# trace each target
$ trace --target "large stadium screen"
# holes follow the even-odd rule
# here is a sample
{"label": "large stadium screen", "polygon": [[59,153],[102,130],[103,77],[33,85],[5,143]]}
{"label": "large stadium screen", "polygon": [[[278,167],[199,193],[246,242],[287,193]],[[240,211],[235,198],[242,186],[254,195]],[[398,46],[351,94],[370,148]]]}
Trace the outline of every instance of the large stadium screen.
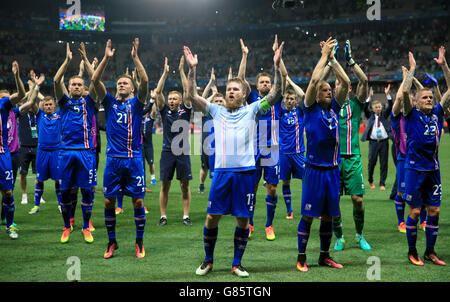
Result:
{"label": "large stadium screen", "polygon": [[59,29],[62,30],[85,31],[98,31],[105,32],[105,17],[104,10],[100,9],[84,9],[78,14],[74,13],[74,11],[68,10],[67,8],[59,7]]}

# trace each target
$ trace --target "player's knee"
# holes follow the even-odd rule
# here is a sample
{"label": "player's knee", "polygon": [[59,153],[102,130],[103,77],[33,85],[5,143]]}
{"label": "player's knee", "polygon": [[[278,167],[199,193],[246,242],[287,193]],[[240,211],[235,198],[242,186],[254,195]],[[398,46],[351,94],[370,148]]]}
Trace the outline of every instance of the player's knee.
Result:
{"label": "player's knee", "polygon": [[162,181],[161,188],[161,190],[165,193],[167,193],[169,191],[171,183],[167,181]]}
{"label": "player's knee", "polygon": [[362,209],[363,205],[363,197],[360,195],[352,195],[351,197],[353,204],[356,209]]}
{"label": "player's knee", "polygon": [[277,185],[269,184],[267,184],[266,187],[267,187],[267,191],[268,195],[273,196],[277,195],[276,194],[277,189]]}
{"label": "player's knee", "polygon": [[430,216],[439,216],[440,212],[440,207],[428,207],[427,210],[427,214]]}
{"label": "player's knee", "polygon": [[13,191],[11,190],[7,190],[9,191],[4,191],[4,194],[3,195],[8,198],[12,197],[13,195]]}
{"label": "player's knee", "polygon": [[215,215],[207,214],[206,220],[205,224],[206,228],[210,229],[215,228],[218,226],[218,222],[219,222],[221,216],[219,215]]}
{"label": "player's knee", "polygon": [[313,217],[310,216],[306,216],[304,215],[303,214],[302,219],[309,224],[313,222]]}
{"label": "player's knee", "polygon": [[133,199],[134,208],[143,208],[144,204],[143,206],[143,199],[141,198],[137,199]]}
{"label": "player's knee", "polygon": [[421,210],[421,208],[410,208],[409,215],[412,218],[416,220],[419,218]]}
{"label": "player's knee", "polygon": [[105,208],[110,209],[114,208],[115,206],[115,200],[116,202],[115,198],[105,198]]}
{"label": "player's knee", "polygon": [[189,182],[187,181],[181,181],[180,184],[181,189],[183,196],[187,195],[189,192]]}

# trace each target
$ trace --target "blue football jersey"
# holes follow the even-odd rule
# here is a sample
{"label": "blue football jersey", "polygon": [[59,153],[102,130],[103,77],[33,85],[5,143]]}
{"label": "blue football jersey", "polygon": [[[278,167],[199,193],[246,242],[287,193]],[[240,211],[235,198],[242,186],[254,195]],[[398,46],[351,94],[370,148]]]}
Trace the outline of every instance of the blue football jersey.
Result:
{"label": "blue football jersey", "polygon": [[280,102],[275,104],[276,110],[278,112],[279,124],[280,131],[279,132],[279,138],[280,150],[283,154],[287,154],[304,153],[305,151],[303,132],[304,132],[303,115],[303,111],[300,106],[295,107],[293,110],[289,111],[282,106],[282,102]]}
{"label": "blue football jersey", "polygon": [[91,132],[92,124],[92,119],[97,109],[95,103],[89,95],[78,99],[74,99],[64,95],[58,103],[60,110],[62,127],[61,144],[61,148],[66,149],[89,149],[93,147]]}
{"label": "blue football jersey", "polygon": [[[279,140],[278,133],[279,132],[278,125],[278,114],[277,110],[274,104],[271,109],[266,112],[260,117],[257,130],[257,137],[256,141],[257,147],[267,147],[279,145],[278,138]],[[254,91],[252,90],[247,98],[247,102],[249,105],[257,101],[259,101],[264,98]],[[282,98],[276,102],[281,104]]]}
{"label": "blue football jersey", "polygon": [[61,115],[59,111],[57,111],[50,115],[39,109],[37,116],[38,134],[39,132],[38,141],[38,148],[44,150],[56,150],[59,148],[61,141]]}
{"label": "blue football jersey", "polygon": [[141,139],[141,127],[143,115],[144,104],[140,102],[136,96],[125,101],[121,101],[112,96],[111,94],[107,93],[102,103],[103,107],[105,108],[107,143],[106,155],[114,157],[127,157],[129,158],[142,156]]}
{"label": "blue football jersey", "polygon": [[9,152],[8,141],[8,129],[7,125],[9,113],[12,107],[9,96],[4,98],[0,99],[0,132],[1,130],[0,137],[0,153],[5,153]]}
{"label": "blue football jersey", "polygon": [[332,167],[340,164],[339,131],[339,115],[340,107],[336,100],[333,97],[331,104],[330,110],[327,110],[321,106],[316,102],[309,107],[304,106],[304,122],[307,141],[306,160],[310,165]]}
{"label": "blue football jersey", "polygon": [[439,102],[428,115],[424,114],[415,107],[411,111],[408,115],[405,116],[406,125],[405,125],[407,137],[407,151],[406,155],[405,168],[422,171],[430,171],[439,169],[438,151],[441,132],[442,132],[444,113],[443,108]]}

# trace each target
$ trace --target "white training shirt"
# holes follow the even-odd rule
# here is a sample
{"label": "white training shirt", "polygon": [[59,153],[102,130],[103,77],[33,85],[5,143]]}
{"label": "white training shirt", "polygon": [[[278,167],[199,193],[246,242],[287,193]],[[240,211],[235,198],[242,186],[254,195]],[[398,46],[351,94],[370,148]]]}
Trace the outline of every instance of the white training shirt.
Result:
{"label": "white training shirt", "polygon": [[255,160],[256,134],[258,121],[262,113],[261,105],[261,101],[257,101],[247,106],[242,106],[236,109],[228,109],[222,106],[210,103],[207,103],[206,110],[206,114],[213,119],[215,140],[215,163],[214,167],[215,171],[243,171],[255,169]]}

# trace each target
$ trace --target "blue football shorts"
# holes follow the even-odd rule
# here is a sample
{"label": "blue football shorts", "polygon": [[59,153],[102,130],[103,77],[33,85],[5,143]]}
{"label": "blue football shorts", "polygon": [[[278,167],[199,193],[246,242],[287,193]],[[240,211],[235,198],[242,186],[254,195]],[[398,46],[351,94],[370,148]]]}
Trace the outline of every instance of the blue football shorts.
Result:
{"label": "blue football shorts", "polygon": [[212,181],[208,201],[207,214],[219,214],[223,215],[230,214],[236,217],[252,217],[254,208],[254,170],[238,172],[219,171],[215,170]]}
{"label": "blue football shorts", "polygon": [[302,197],[301,214],[306,216],[315,217],[326,215],[336,217],[340,215],[339,206],[340,178],[339,166],[329,168],[327,167],[320,167],[307,164],[306,165],[305,171],[302,182]]}
{"label": "blue football shorts", "polygon": [[107,157],[104,170],[103,185],[104,198],[116,197],[121,189],[123,194],[135,198],[144,198],[145,194],[145,174],[142,157],[129,158]]}

